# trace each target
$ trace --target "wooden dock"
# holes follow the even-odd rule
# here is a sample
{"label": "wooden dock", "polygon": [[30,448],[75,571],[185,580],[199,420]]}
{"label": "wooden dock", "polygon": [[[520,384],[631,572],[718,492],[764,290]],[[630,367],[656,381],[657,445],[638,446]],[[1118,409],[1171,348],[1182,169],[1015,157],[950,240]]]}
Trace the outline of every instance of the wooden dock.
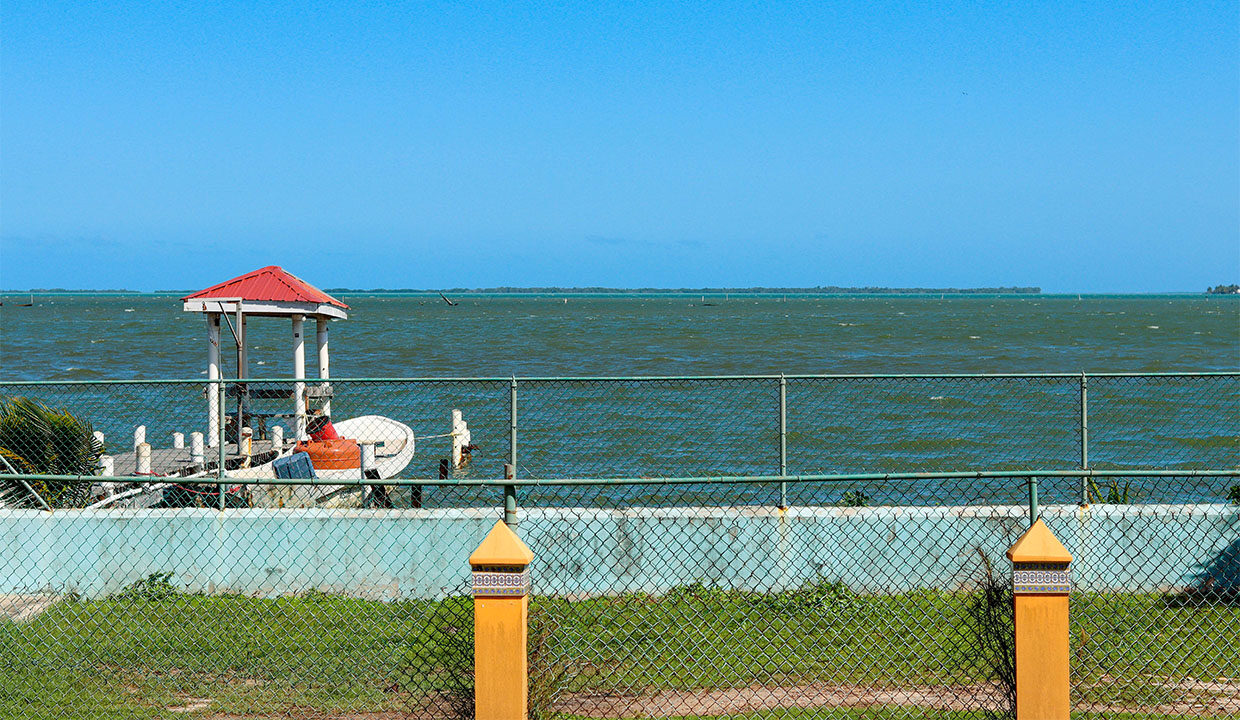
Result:
{"label": "wooden dock", "polygon": [[[218,466],[219,454],[218,448],[208,447],[204,449],[204,462],[200,464],[192,461],[190,448],[151,448],[151,475],[165,477],[185,477],[214,472]],[[136,452],[132,452],[112,455],[114,476],[133,476],[137,468],[137,459]],[[225,446],[226,468],[233,469],[242,465],[245,458],[238,454],[238,446],[234,443],[229,443]],[[263,458],[272,452],[272,443],[268,440],[253,440],[253,459]]]}

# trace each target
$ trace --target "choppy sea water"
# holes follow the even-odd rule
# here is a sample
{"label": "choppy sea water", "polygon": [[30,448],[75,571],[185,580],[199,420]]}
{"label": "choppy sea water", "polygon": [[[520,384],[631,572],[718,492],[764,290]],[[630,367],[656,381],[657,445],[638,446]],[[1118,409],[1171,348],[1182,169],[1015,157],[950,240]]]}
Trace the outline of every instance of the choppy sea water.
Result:
{"label": "choppy sea water", "polygon": [[[433,296],[343,296],[351,317],[331,324],[333,378],[809,374],[1237,371],[1240,367],[1240,298],[1195,296],[1085,297],[750,297],[560,297],[464,296],[454,308]],[[1081,454],[1079,381],[1072,378],[969,380],[933,379],[791,380],[786,384],[788,473],[811,473],[1076,468]],[[530,382],[520,387],[519,474],[525,477],[653,477],[775,473],[778,466],[778,383],[771,381]],[[18,307],[26,298],[5,297],[0,312],[0,381],[195,378],[205,374],[205,323],[200,314],[183,313],[175,296],[36,296],[34,307]],[[1240,465],[1240,380],[1230,379],[1095,380],[1090,389],[1090,465],[1095,467],[1228,468]],[[462,408],[480,448],[465,475],[496,477],[508,450],[508,384],[499,381],[464,384],[338,384],[332,414],[338,418],[373,413],[396,417],[424,436],[445,432],[449,408]],[[111,437],[126,439],[140,422],[157,445],[174,431],[201,429],[205,403],[198,384],[165,387],[11,388],[82,412]],[[996,480],[979,496],[976,482],[867,486],[869,502],[898,502],[1020,498],[1020,488]],[[289,376],[291,335],[288,320],[256,318],[249,323],[252,378]],[[1224,483],[1195,481],[1145,482],[1144,496],[1173,500],[1217,498]],[[441,439],[423,441],[406,476],[433,477],[447,446]],[[1080,496],[1080,480],[1050,481],[1043,491],[1049,501]],[[728,499],[769,500],[770,487],[729,489]],[[838,501],[846,489],[814,488],[813,502]],[[646,498],[650,491],[633,488],[615,497]],[[307,347],[308,369],[314,375],[313,341]]]}
{"label": "choppy sea water", "polygon": [[[332,374],[339,377],[393,377],[547,375],[692,375],[844,373],[1145,372],[1240,369],[1240,297],[1214,296],[981,296],[705,297],[462,297],[454,308],[430,296],[343,296],[351,317],[332,323]],[[175,296],[35,296],[35,307],[17,307],[28,298],[9,295],[0,309],[0,375],[5,379],[64,379],[197,378],[205,372],[205,323],[200,314],[183,312]],[[257,318],[250,323],[252,376],[287,376],[291,370],[289,321]]]}

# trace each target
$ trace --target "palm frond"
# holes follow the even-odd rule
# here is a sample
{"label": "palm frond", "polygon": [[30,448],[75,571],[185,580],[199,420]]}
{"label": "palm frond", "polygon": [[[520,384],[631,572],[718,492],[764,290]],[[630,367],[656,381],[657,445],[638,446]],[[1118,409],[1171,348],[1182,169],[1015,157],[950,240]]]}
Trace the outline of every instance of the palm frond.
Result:
{"label": "palm frond", "polygon": [[[34,399],[23,397],[0,397],[0,454],[8,463],[0,463],[0,475],[15,471],[22,474],[92,476],[103,450],[102,444],[94,437],[92,425],[65,409],[53,409]],[[84,478],[80,480],[39,480],[31,485],[52,505],[62,507],[76,503],[86,496],[90,481]],[[26,491],[16,482],[4,482],[4,496]]]}

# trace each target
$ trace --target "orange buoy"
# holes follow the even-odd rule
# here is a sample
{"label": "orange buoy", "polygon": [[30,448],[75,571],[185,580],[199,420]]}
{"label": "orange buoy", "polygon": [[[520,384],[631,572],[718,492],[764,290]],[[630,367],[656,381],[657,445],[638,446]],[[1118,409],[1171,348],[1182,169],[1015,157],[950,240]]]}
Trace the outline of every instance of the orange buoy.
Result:
{"label": "orange buoy", "polygon": [[360,467],[360,447],[355,440],[337,437],[332,439],[302,441],[297,444],[295,451],[307,453],[315,470],[340,469],[356,469]]}

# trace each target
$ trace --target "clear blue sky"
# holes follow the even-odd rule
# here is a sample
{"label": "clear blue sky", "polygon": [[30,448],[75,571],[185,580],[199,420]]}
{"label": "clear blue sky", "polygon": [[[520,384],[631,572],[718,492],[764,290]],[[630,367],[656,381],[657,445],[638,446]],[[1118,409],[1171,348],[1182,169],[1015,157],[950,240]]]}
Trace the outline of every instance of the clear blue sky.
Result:
{"label": "clear blue sky", "polygon": [[1199,291],[1209,284],[1240,281],[1240,11],[1236,2],[1068,3],[528,3],[54,3],[5,0],[0,18],[0,287],[197,288],[266,264],[280,264],[322,286],[419,287],[518,285],[698,286],[703,285],[1039,285],[1049,291]]}

